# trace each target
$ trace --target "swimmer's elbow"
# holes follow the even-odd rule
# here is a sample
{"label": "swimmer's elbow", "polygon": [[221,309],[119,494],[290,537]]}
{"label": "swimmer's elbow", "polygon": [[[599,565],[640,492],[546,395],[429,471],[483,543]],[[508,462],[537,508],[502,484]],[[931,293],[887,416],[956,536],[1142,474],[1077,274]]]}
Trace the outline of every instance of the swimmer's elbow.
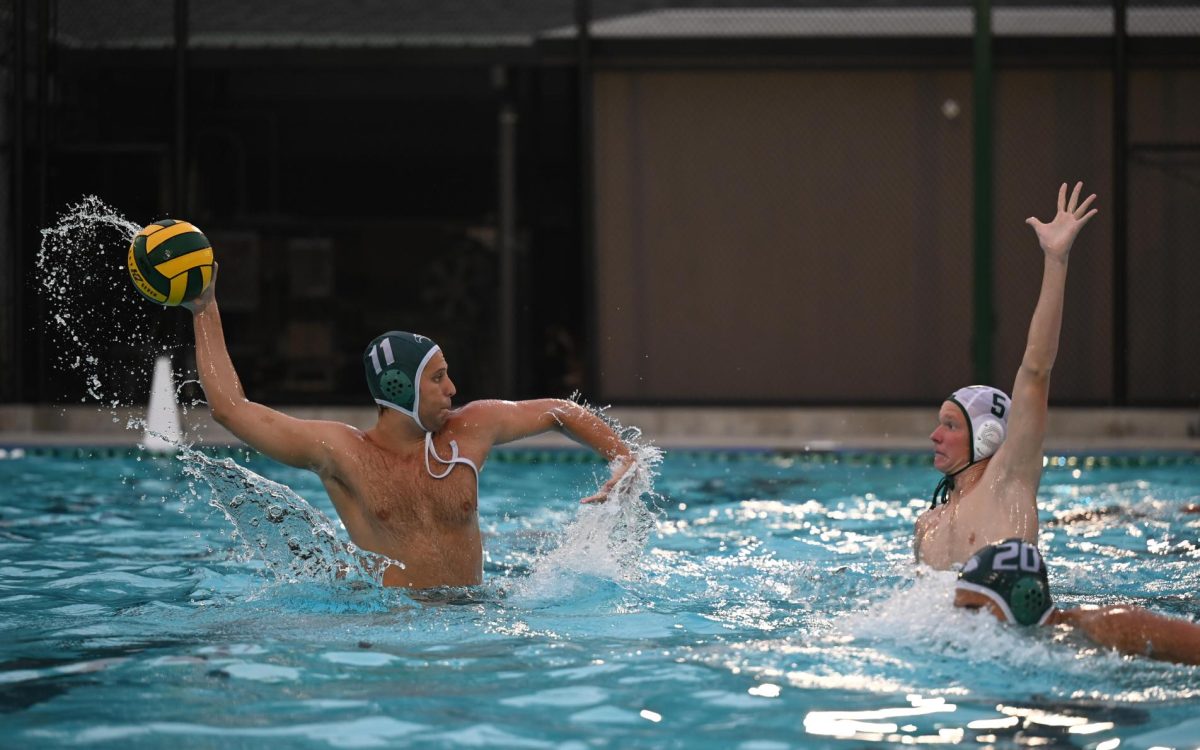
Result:
{"label": "swimmer's elbow", "polygon": [[210,413],[214,421],[221,426],[228,429],[233,418],[234,408],[232,404],[226,404],[210,403]]}
{"label": "swimmer's elbow", "polygon": [[1027,351],[1025,358],[1020,366],[1020,374],[1032,381],[1049,381],[1054,362],[1044,363],[1037,362]]}
{"label": "swimmer's elbow", "polygon": [[581,408],[577,403],[562,399],[550,399],[550,407],[545,411],[552,423],[549,428],[562,432],[568,430],[570,425],[578,416]]}
{"label": "swimmer's elbow", "polygon": [[216,423],[232,432],[236,431],[237,426],[243,422],[249,410],[250,402],[244,398],[235,400],[229,399],[218,399],[210,402],[210,412],[213,419]]}

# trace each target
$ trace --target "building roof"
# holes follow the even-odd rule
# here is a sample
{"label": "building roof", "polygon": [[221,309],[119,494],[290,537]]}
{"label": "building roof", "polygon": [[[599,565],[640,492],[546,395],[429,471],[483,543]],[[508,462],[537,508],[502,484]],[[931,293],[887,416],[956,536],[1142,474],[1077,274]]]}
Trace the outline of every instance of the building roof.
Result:
{"label": "building roof", "polygon": [[[602,19],[592,23],[591,35],[601,39],[876,37],[966,37],[974,34],[974,12],[970,7],[870,8],[667,9]],[[1111,36],[1115,25],[1112,7],[1054,7],[1001,7],[993,9],[992,30],[996,36],[1055,37]],[[1131,36],[1200,36],[1200,7],[1194,8],[1129,8],[1126,29]],[[548,36],[575,35],[574,26],[551,31]]]}
{"label": "building roof", "polygon": [[[257,49],[516,48],[533,46],[540,39],[562,39],[576,35],[574,1],[565,0],[289,0],[258,4],[235,0],[205,0],[189,3],[189,47],[197,49]],[[697,1],[682,9],[680,0],[593,0],[590,33],[598,39],[728,39],[840,37],[963,37],[972,34],[973,14],[970,4],[938,0],[861,2],[835,5],[828,0],[777,1],[767,8],[749,0]],[[58,44],[75,49],[162,49],[174,46],[174,4],[160,0],[132,0],[124,4],[83,0],[58,4],[55,31]],[[993,26],[996,36],[1106,36],[1113,32],[1112,6],[1062,0],[1050,7],[1031,1],[994,5]],[[1161,0],[1153,7],[1130,7],[1126,26],[1131,36],[1200,36],[1200,4]]]}

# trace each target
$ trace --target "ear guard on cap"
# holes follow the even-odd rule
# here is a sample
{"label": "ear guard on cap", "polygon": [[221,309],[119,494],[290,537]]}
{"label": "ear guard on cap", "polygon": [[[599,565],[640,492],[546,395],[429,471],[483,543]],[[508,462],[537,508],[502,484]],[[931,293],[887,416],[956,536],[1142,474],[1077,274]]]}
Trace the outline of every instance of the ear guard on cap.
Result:
{"label": "ear guard on cap", "polygon": [[957,405],[963,412],[971,433],[972,463],[994,455],[1006,438],[1010,399],[1004,392],[989,386],[975,385],[958,389],[947,400]]}

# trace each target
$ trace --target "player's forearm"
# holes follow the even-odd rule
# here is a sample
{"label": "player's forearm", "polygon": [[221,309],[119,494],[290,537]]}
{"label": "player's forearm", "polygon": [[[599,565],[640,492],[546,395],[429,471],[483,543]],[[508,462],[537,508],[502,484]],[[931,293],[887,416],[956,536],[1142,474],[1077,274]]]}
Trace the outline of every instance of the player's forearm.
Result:
{"label": "player's forearm", "polygon": [[227,350],[219,311],[215,300],[193,314],[193,322],[196,350],[196,359],[200,382],[214,416],[219,420],[231,409],[245,401],[245,395]]}
{"label": "player's forearm", "polygon": [[1200,665],[1200,626],[1183,620],[1161,616],[1138,607],[1115,606],[1094,610],[1067,610],[1064,619],[1081,630],[1092,640],[1099,644],[1127,654],[1143,656],[1159,660]]}
{"label": "player's forearm", "polygon": [[552,411],[559,428],[579,442],[590,447],[608,460],[620,457],[628,457],[630,453],[629,449],[616,433],[606,423],[593,413],[580,405],[565,400]]}
{"label": "player's forearm", "polygon": [[1045,377],[1049,375],[1057,356],[1061,330],[1067,268],[1067,261],[1046,257],[1040,295],[1033,314],[1021,367],[1031,375]]}

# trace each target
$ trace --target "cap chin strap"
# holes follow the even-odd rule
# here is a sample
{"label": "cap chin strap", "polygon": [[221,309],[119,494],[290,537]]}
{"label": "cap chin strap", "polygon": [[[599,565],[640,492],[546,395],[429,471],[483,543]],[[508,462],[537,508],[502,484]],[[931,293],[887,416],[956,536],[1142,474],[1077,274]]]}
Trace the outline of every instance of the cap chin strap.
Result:
{"label": "cap chin strap", "polygon": [[936,487],[931,498],[931,509],[948,502],[950,495],[955,488],[955,477],[977,462],[972,461],[960,469],[951,473],[945,474]]}
{"label": "cap chin strap", "polygon": [[[426,432],[425,445],[425,466],[429,475],[435,479],[442,479],[446,477],[453,471],[455,464],[463,464],[471,467],[473,471],[477,471],[475,465],[468,459],[460,457],[457,441],[450,440],[451,454],[449,459],[442,459],[437,453],[433,443],[433,432]],[[436,461],[448,467],[439,475],[432,470],[429,459],[431,454]]]}
{"label": "cap chin strap", "polygon": [[410,411],[386,400],[377,398],[375,401],[378,405],[388,408],[412,419],[419,428],[424,432],[428,432],[428,430],[421,421],[418,415],[415,411]]}

